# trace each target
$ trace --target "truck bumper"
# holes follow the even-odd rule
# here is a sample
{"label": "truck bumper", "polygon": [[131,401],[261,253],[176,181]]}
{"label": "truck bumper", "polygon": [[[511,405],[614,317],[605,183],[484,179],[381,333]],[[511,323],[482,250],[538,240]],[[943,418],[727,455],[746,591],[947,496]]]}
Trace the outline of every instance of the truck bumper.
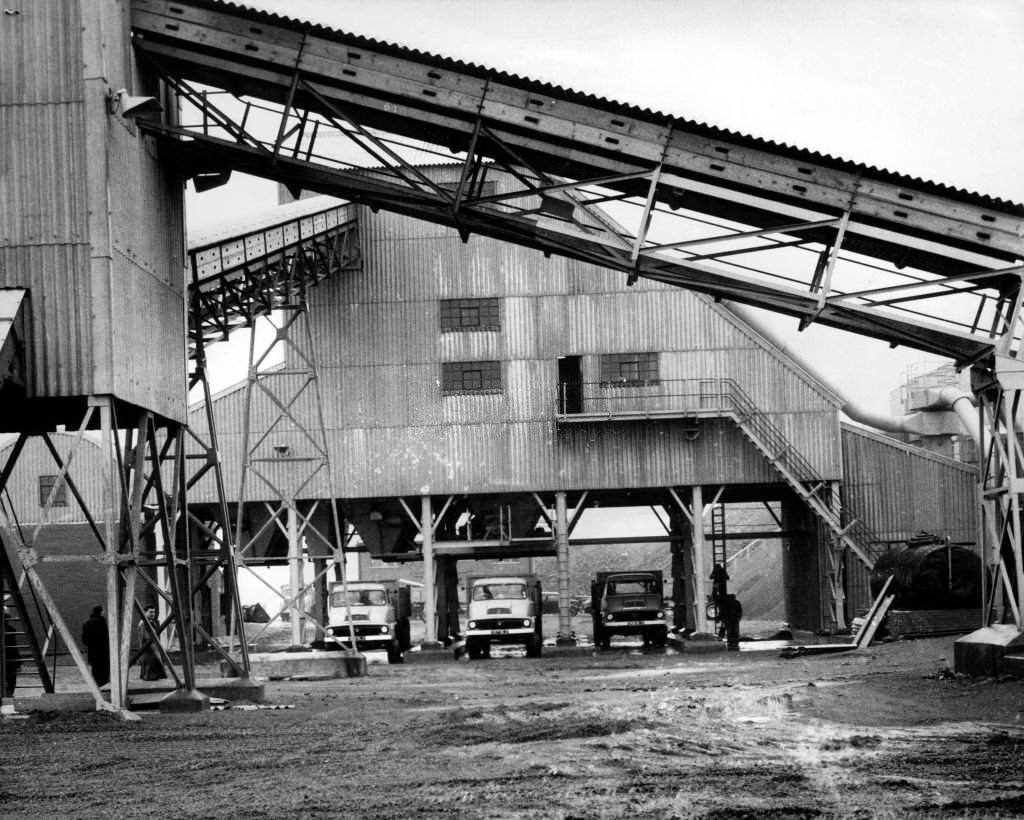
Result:
{"label": "truck bumper", "polygon": [[465,635],[466,639],[484,639],[488,640],[492,643],[523,643],[531,636],[535,634],[535,630],[532,628],[525,628],[494,630],[466,630]]}
{"label": "truck bumper", "polygon": [[655,620],[629,621],[614,621],[602,623],[602,628],[610,634],[636,634],[655,631],[659,629],[667,629],[667,622],[663,619]]}

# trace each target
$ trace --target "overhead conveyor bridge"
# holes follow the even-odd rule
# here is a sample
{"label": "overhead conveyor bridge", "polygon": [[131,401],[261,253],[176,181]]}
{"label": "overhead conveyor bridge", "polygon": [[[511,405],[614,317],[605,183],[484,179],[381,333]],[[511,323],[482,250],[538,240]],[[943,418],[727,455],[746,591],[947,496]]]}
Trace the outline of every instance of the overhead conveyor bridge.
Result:
{"label": "overhead conveyor bridge", "polygon": [[[457,228],[464,235],[480,233],[621,270],[629,283],[642,276],[763,308],[951,358],[960,365],[980,362],[995,352],[1015,356],[1019,342],[1019,304],[1024,206],[722,130],[488,69],[213,0],[132,0],[132,31],[137,54],[178,94],[183,106],[180,122],[145,125],[187,177],[236,170],[280,181],[292,189],[323,192]],[[439,158],[463,164],[460,185],[439,187],[414,167]],[[511,172],[522,182],[522,190],[498,196],[485,185],[491,167]]]}
{"label": "overhead conveyor bridge", "polygon": [[207,237],[189,245],[191,319],[190,349],[194,356],[198,335],[207,343],[226,339],[234,329],[251,326],[256,317],[265,315],[304,296],[307,289],[323,279],[360,266],[356,222],[351,213],[351,207],[344,204],[325,205],[320,201],[300,201],[277,209],[271,224],[242,231],[230,231],[221,237]]}

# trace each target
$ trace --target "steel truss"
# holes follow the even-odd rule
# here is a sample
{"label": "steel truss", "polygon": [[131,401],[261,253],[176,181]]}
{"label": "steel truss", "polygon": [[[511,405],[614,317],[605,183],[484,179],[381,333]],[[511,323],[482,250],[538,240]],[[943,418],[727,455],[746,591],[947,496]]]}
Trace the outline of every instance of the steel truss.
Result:
{"label": "steel truss", "polygon": [[[202,535],[205,549],[195,560],[206,562],[205,581],[220,569],[228,585],[233,610],[227,643],[239,647],[239,659],[227,658],[240,677],[250,676],[249,654],[237,584],[237,569],[257,562],[251,549],[271,526],[281,527],[296,548],[307,531],[315,533],[314,515],[320,502],[314,501],[309,509],[299,510],[296,493],[329,465],[322,422],[318,436],[312,434],[290,413],[303,392],[316,381],[314,357],[304,359],[310,368],[295,395],[279,397],[269,385],[296,374],[282,371],[273,364],[273,351],[290,343],[294,363],[303,361],[302,350],[312,350],[305,304],[305,292],[326,277],[360,268],[358,235],[347,206],[334,206],[296,215],[271,226],[190,249],[190,341],[191,359],[190,390],[201,387],[207,427],[205,439],[189,430],[200,451],[191,456],[203,462],[190,483],[191,487],[212,470],[219,510],[204,521],[190,508],[190,519]],[[222,467],[206,361],[206,345],[226,338],[235,329],[254,326],[257,317],[273,318],[275,311],[287,318],[266,350],[256,354],[255,337],[251,337],[246,403],[246,434],[254,387],[258,386],[283,413],[273,433],[290,424],[319,455],[316,459],[279,454],[278,462],[307,463],[308,474],[299,487],[278,486],[259,469],[264,438],[254,444],[247,440],[235,517],[231,513]],[[248,477],[261,477],[270,488],[267,523],[247,538],[241,535]],[[300,583],[286,599],[295,627],[306,617],[301,606],[307,587]],[[341,550],[339,546],[330,563],[318,574],[318,581],[341,560]],[[326,543],[341,544],[333,534],[316,533]],[[300,568],[301,555],[288,556],[296,570]],[[292,333],[296,323],[305,329],[305,335]]]}
{"label": "steel truss", "polygon": [[[147,123],[167,159],[203,172],[238,170],[454,227],[464,238],[476,232],[624,272],[627,285],[644,278],[791,315],[804,327],[814,322],[939,355],[975,370],[989,450],[985,480],[987,553],[1001,560],[1002,593],[1021,589],[1020,485],[1011,447],[997,444],[1016,440],[1019,379],[1024,207],[571,92],[563,89],[247,9],[196,0],[133,0],[133,41],[143,63],[179,95],[184,104],[179,124]],[[433,161],[461,164],[460,183],[452,190],[428,179],[416,166]],[[514,190],[490,191],[485,183],[495,168],[519,180]],[[1009,607],[1019,629],[1022,606]]]}
{"label": "steel truss", "polygon": [[[246,503],[262,504],[268,515],[263,523],[239,541],[235,556],[239,567],[262,563],[254,548],[276,527],[287,539],[291,583],[287,595],[267,584],[283,600],[290,614],[293,645],[306,644],[303,632],[306,620],[312,620],[321,637],[327,628],[305,605],[306,591],[323,583],[333,569],[346,589],[344,541],[334,486],[330,452],[319,389],[319,377],[304,291],[300,297],[279,306],[283,321],[270,317],[278,332],[264,351],[257,351],[255,335],[251,336],[243,434],[243,455],[235,533],[245,533]],[[326,547],[327,555],[310,583],[304,581],[303,543],[308,547],[313,539]],[[268,402],[277,415],[267,428],[254,435],[252,421],[257,394]],[[283,367],[274,362],[273,353],[279,346],[288,346]],[[320,506],[327,507],[326,531],[316,522]],[[350,623],[350,649],[355,650],[355,632]]]}
{"label": "steel truss", "polygon": [[[18,560],[34,593],[39,597],[100,710],[114,711],[128,717],[128,673],[134,659],[131,653],[134,617],[143,615],[139,594],[162,601],[160,626],[149,634],[179,693],[195,699],[194,626],[190,589],[190,548],[187,528],[182,526],[185,497],[183,427],[163,424],[151,413],[144,412],[129,420],[117,418],[115,403],[107,396],[93,396],[89,402],[70,454],[62,458],[47,433],[40,434],[59,471],[58,482],[66,485],[82,511],[96,540],[90,552],[60,557],[61,561],[100,561],[106,565],[106,607],[110,653],[110,682],[109,701],[98,687],[78,647],[76,633],[59,610],[39,572],[39,565],[54,559],[37,546],[39,535],[49,518],[57,487],[52,489],[44,507],[44,519],[29,530],[18,526],[5,504],[0,526],[5,542],[17,545]],[[75,484],[72,465],[88,430],[98,428],[103,468],[102,484],[106,495],[99,512],[92,510]],[[0,473],[0,492],[6,485],[30,434],[21,433]],[[173,659],[167,650],[174,638],[178,649]]]}

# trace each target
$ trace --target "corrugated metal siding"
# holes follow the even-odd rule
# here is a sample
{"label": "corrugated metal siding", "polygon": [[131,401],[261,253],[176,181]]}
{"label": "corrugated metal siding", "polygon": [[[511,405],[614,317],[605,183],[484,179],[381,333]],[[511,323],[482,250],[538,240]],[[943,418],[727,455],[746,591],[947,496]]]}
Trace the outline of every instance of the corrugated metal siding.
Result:
{"label": "corrugated metal siding", "polygon": [[[679,422],[602,424],[564,429],[556,438],[554,414],[559,355],[581,355],[584,381],[598,381],[600,353],[660,350],[662,379],[732,377],[825,479],[838,479],[842,472],[836,399],[777,353],[766,350],[743,324],[718,312],[710,299],[648,281],[626,289],[622,277],[581,263],[551,258],[502,242],[474,237],[464,244],[455,232],[402,217],[359,209],[364,270],[323,282],[310,296],[327,422],[335,449],[340,494],[349,497],[445,492],[681,485],[689,483],[779,483],[780,477],[731,422],[705,422],[697,439],[688,436]],[[439,300],[443,298],[500,296],[502,331],[440,333]],[[502,394],[441,396],[441,362],[501,360],[503,384]],[[232,394],[219,402],[218,417],[241,411],[240,395]],[[265,429],[275,416],[257,401],[253,430]],[[240,430],[240,421],[220,423],[221,435]]]}
{"label": "corrugated metal siding", "polygon": [[41,103],[62,102],[76,96],[82,74],[83,56],[80,34],[82,20],[80,5],[76,0],[34,0],[17,6],[18,14],[10,16],[0,28],[0,106],[24,103]]}
{"label": "corrugated metal siding", "polygon": [[34,393],[41,397],[75,397],[96,393],[112,395],[174,419],[184,418],[185,385],[183,225],[180,187],[163,172],[152,147],[139,137],[135,126],[107,113],[104,97],[108,86],[133,88],[126,33],[127,5],[117,0],[94,1],[85,9],[75,2],[40,0],[5,18],[0,31],[0,128],[4,143],[5,173],[0,176],[0,263],[0,284],[30,288]]}
{"label": "corrugated metal siding", "polygon": [[948,537],[957,542],[976,542],[978,538],[977,496],[977,474],[973,467],[919,450],[845,424],[842,430],[845,471],[843,486],[843,502],[845,510],[864,521],[881,540],[902,541],[923,530]]}
{"label": "corrugated metal siding", "polygon": [[[40,437],[30,437],[26,442],[6,487],[12,506],[20,524],[24,526],[42,523],[44,519],[39,497],[39,476],[56,476],[61,470]],[[93,440],[85,438],[74,453],[69,474],[76,488],[85,500],[94,519],[102,523],[102,512],[105,506],[102,472],[104,459],[101,447]],[[48,522],[54,524],[78,523],[88,521],[69,488],[66,494],[67,506],[50,508]],[[75,434],[50,434],[52,442],[65,463],[74,446]],[[10,443],[0,448],[0,462],[6,463],[14,443]],[[111,457],[109,469],[114,470],[114,463]]]}

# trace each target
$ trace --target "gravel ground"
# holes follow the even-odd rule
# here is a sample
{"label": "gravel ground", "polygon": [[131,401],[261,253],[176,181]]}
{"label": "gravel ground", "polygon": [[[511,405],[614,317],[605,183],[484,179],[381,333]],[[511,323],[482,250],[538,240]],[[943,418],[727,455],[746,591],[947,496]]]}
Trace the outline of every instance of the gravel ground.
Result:
{"label": "gravel ground", "polygon": [[378,818],[772,818],[1015,818],[1024,816],[1024,682],[1012,679],[973,679],[952,674],[953,638],[884,643],[862,652],[782,658],[777,650],[726,652],[645,651],[625,643],[607,651],[546,649],[543,658],[528,659],[515,649],[487,661],[455,661],[449,653],[411,653],[404,665],[368,664],[366,677],[315,681],[270,681],[264,705],[242,704],[185,716],[145,712],[133,723],[95,712],[39,711],[0,722],[0,817],[17,818]]}

